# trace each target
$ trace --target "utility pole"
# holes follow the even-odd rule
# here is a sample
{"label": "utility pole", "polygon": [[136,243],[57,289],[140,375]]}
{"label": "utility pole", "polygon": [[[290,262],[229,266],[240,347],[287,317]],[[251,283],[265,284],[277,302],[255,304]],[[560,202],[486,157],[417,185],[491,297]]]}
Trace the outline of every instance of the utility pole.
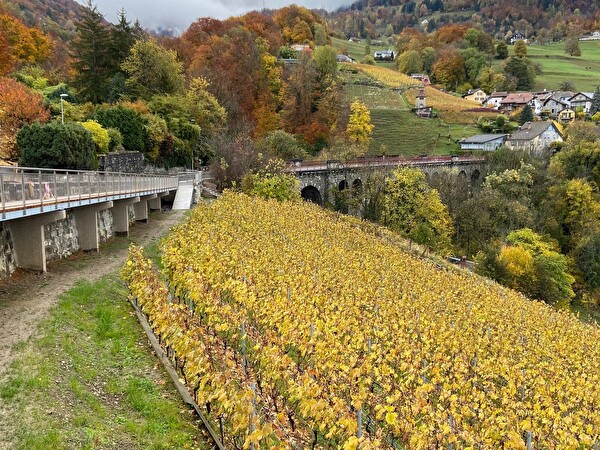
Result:
{"label": "utility pole", "polygon": [[64,109],[63,104],[64,98],[68,97],[68,94],[64,93],[62,93],[61,95],[60,93],[60,98],[61,116],[61,122],[63,126],[64,124]]}

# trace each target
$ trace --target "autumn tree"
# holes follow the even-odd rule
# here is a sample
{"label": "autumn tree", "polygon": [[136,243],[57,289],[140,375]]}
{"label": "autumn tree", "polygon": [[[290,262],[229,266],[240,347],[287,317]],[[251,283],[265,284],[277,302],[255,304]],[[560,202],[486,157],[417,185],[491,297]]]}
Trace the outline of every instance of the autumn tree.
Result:
{"label": "autumn tree", "polygon": [[184,80],[181,63],[177,61],[176,55],[174,51],[167,50],[160,46],[153,40],[139,40],[132,47],[129,55],[122,65],[122,69],[128,76],[126,83],[127,91],[135,98],[148,99],[157,94],[171,94],[181,92],[184,86]]}
{"label": "autumn tree", "polygon": [[397,58],[396,62],[396,66],[399,71],[406,74],[419,73],[423,71],[424,65],[423,60],[419,52],[415,50],[410,50],[403,53]]}
{"label": "autumn tree", "polygon": [[370,112],[366,105],[358,100],[355,100],[351,106],[351,111],[348,124],[346,131],[346,135],[351,142],[355,143],[364,148],[368,147],[373,129],[374,127],[371,122]]}
{"label": "autumn tree", "polygon": [[553,304],[564,302],[568,303],[575,295],[571,287],[575,280],[569,272],[567,258],[561,254],[556,243],[549,239],[534,232],[529,227],[511,232],[506,238],[505,244],[501,247],[496,261],[502,268],[506,278],[499,280],[511,287],[520,291],[534,299],[540,299]]}
{"label": "autumn tree", "polygon": [[527,51],[527,45],[524,40],[520,39],[514,43],[514,53],[516,57],[522,58],[527,57],[528,52]]}
{"label": "autumn tree", "polygon": [[49,119],[50,115],[48,110],[44,104],[42,95],[34,91],[29,89],[22,84],[10,78],[0,77],[0,156],[10,159],[16,159],[19,155],[18,147],[16,145],[16,135],[18,131],[23,125],[38,122],[45,122]]}
{"label": "autumn tree", "polygon": [[581,50],[579,44],[579,40],[576,38],[569,38],[565,43],[565,52],[571,56],[581,56]]}
{"label": "autumn tree", "polygon": [[459,84],[463,83],[466,79],[465,61],[458,51],[454,50],[449,50],[440,56],[433,66],[433,75],[436,81],[444,85],[448,89],[456,89]]}
{"label": "autumn tree", "polygon": [[248,194],[270,199],[274,199],[280,201],[298,201],[301,199],[299,187],[299,181],[297,177],[287,169],[285,162],[283,160],[271,159],[262,167],[255,172],[251,171],[244,176],[241,183],[242,191]]}
{"label": "autumn tree", "polygon": [[49,56],[53,47],[51,40],[39,29],[32,27],[28,27],[16,18],[8,14],[0,14],[0,58],[0,76],[5,75],[15,68],[15,65],[24,64],[38,64],[44,62]]}
{"label": "autumn tree", "polygon": [[406,168],[399,168],[393,172],[386,182],[383,210],[384,224],[415,241],[443,254],[450,250],[450,237],[452,233],[452,223],[446,207],[442,203],[438,192],[427,185],[424,173],[420,169]]}

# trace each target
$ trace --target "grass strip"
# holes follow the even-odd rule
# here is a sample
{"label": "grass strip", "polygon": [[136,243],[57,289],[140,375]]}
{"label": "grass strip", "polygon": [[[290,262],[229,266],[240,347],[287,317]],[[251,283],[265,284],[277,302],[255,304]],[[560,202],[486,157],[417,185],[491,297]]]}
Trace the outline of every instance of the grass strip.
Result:
{"label": "grass strip", "polygon": [[13,363],[0,383],[0,400],[9,409],[10,433],[16,449],[157,449],[186,449],[209,448],[199,430],[197,420],[177,395],[165,373],[150,352],[147,340],[127,300],[127,293],[115,272],[93,283],[82,281],[62,296],[58,304],[40,326],[38,337],[22,347],[20,357]]}

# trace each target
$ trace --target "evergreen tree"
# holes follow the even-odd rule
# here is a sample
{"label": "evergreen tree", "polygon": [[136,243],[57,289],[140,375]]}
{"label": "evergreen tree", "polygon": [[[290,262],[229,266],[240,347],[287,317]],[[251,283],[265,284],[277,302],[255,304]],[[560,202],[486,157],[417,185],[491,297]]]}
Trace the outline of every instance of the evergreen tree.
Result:
{"label": "evergreen tree", "polygon": [[509,53],[507,45],[502,41],[501,41],[497,44],[496,49],[496,54],[498,59],[505,59],[507,58]]}
{"label": "evergreen tree", "polygon": [[533,119],[533,112],[530,106],[531,105],[526,105],[521,112],[518,117],[518,121],[520,125],[522,125],[527,122],[531,122]]}
{"label": "evergreen tree", "polygon": [[120,65],[122,64],[129,55],[130,50],[136,40],[133,27],[132,27],[130,22],[127,21],[125,10],[121,9],[119,13],[119,19],[116,25],[111,29],[110,34],[111,40],[110,45],[112,58],[111,62],[113,66],[114,74],[121,71]]}
{"label": "evergreen tree", "polygon": [[600,111],[600,85],[598,86],[597,86],[595,91],[594,93],[594,97],[592,101],[590,111],[590,115],[594,116],[593,115]]}
{"label": "evergreen tree", "polygon": [[108,91],[108,81],[110,77],[111,58],[110,31],[97,7],[89,1],[84,10],[82,18],[77,24],[77,35],[71,45],[71,54],[74,60],[73,67],[76,71],[74,83],[82,99],[96,103],[100,103],[106,99]]}
{"label": "evergreen tree", "polygon": [[144,35],[137,21],[134,26],[127,20],[125,10],[121,9],[118,22],[110,31],[110,38],[111,58],[109,62],[111,76],[108,88],[108,96],[107,100],[112,103],[117,101],[122,97],[126,90],[125,84],[127,76],[121,68],[122,63],[126,60],[136,40],[141,39]]}

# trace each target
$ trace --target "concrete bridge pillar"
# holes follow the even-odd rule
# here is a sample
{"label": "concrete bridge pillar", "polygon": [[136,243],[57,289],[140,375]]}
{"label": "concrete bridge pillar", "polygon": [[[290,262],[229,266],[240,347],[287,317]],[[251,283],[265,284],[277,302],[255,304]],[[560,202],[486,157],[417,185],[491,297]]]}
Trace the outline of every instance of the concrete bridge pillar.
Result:
{"label": "concrete bridge pillar", "polygon": [[128,206],[140,202],[140,197],[133,197],[125,199],[115,200],[112,208],[113,220],[113,224],[115,235],[122,236],[129,236],[129,211]]}
{"label": "concrete bridge pillar", "polygon": [[141,197],[139,202],[133,204],[135,216],[135,220],[139,222],[148,222],[148,210],[149,208],[148,201],[157,199],[157,194],[152,194]]}
{"label": "concrete bridge pillar", "polygon": [[167,193],[160,193],[156,195],[156,198],[152,198],[148,200],[148,206],[151,211],[158,210],[160,211],[162,207],[162,203],[161,198],[169,195],[168,191]]}
{"label": "concrete bridge pillar", "polygon": [[66,211],[62,210],[15,220],[9,223],[10,230],[16,255],[16,259],[17,267],[36,270],[46,272],[46,261],[44,225],[57,221],[62,220],[66,218]]}
{"label": "concrete bridge pillar", "polygon": [[98,214],[99,211],[113,207],[113,201],[109,201],[74,209],[73,212],[75,219],[78,235],[80,248],[85,251],[99,251],[99,245]]}

